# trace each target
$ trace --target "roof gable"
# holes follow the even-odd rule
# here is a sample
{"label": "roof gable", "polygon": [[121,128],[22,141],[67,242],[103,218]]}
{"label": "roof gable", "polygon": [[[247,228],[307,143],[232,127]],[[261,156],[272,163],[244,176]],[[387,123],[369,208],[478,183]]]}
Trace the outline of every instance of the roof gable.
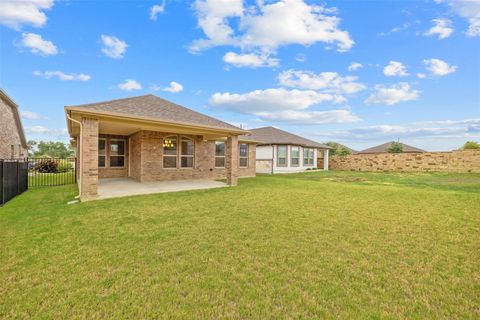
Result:
{"label": "roof gable", "polygon": [[262,142],[259,144],[280,144],[299,145],[309,147],[322,148],[327,149],[331,149],[329,146],[322,144],[316,142],[299,136],[282,130],[280,129],[269,126],[250,130],[251,134],[249,137],[257,141]]}
{"label": "roof gable", "polygon": [[152,120],[169,121],[179,123],[211,127],[228,130],[240,131],[243,130],[230,124],[187,108],[156,96],[152,94],[140,96],[113,100],[102,102],[65,107],[68,111],[73,108],[77,110],[82,110],[101,113],[106,112],[115,114],[121,116],[136,117],[144,119],[149,118]]}
{"label": "roof gable", "polygon": [[[386,143],[366,149],[358,152],[359,153],[384,153],[388,152],[389,147],[394,143],[395,143],[395,141],[391,141]],[[426,151],[406,144],[399,142],[402,146],[403,150],[403,152],[420,153],[426,152]]]}
{"label": "roof gable", "polygon": [[11,99],[3,89],[0,89],[0,99],[4,100],[8,106],[9,105],[12,108],[17,128],[21,143],[24,148],[28,148],[27,143],[27,142],[24,130],[19,112],[18,106],[13,99]]}

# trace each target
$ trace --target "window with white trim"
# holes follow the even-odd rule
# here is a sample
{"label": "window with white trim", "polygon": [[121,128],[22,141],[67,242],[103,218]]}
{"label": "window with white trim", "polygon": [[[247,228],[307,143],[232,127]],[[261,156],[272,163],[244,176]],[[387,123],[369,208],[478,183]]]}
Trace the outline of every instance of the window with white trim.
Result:
{"label": "window with white trim", "polygon": [[118,167],[125,167],[125,151],[126,141],[123,139],[110,139],[109,156],[109,166],[113,168]]}
{"label": "window with white trim", "polygon": [[192,139],[185,137],[181,137],[181,158],[180,165],[181,163],[181,168],[193,168],[194,166],[194,142]]}
{"label": "window with white trim", "polygon": [[106,165],[106,139],[104,139],[100,138],[98,141],[98,167],[100,167],[104,168]]}
{"label": "window with white trim", "polygon": [[239,146],[239,167],[248,167],[248,160],[249,148],[248,144],[244,143],[240,143]]}
{"label": "window with white trim", "polygon": [[175,136],[169,136],[164,138],[163,143],[163,168],[176,168],[177,166],[177,150],[178,152],[177,143],[177,137]]}
{"label": "window with white trim", "polygon": [[291,146],[290,159],[291,157],[291,166],[295,166],[293,167],[299,166],[300,162],[299,163],[300,153],[300,147],[296,146]]}
{"label": "window with white trim", "polygon": [[215,167],[220,168],[226,167],[225,166],[225,161],[226,143],[223,141],[216,141],[215,144]]}
{"label": "window with white trim", "polygon": [[304,148],[304,166],[313,166],[314,164],[314,149],[312,148]]}
{"label": "window with white trim", "polygon": [[288,166],[287,160],[287,156],[288,150],[286,145],[278,145],[277,148],[277,166],[281,167],[285,167]]}

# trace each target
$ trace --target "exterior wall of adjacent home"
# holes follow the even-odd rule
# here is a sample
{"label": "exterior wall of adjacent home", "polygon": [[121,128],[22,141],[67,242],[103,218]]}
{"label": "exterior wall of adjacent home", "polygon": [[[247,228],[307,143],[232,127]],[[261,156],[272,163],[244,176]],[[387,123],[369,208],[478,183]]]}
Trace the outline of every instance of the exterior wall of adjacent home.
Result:
{"label": "exterior wall of adjacent home", "polygon": [[265,145],[261,146],[257,146],[256,165],[256,173],[285,173],[300,172],[305,171],[309,169],[317,169],[317,162],[318,152],[317,148],[313,148],[314,152],[313,165],[304,165],[304,148],[300,146],[299,165],[297,166],[292,166],[291,155],[291,148],[297,146],[291,145],[287,145],[287,166],[278,166],[277,155],[277,145]]}
{"label": "exterior wall of adjacent home", "polygon": [[480,150],[456,150],[458,151],[446,152],[406,153],[355,154],[344,157],[330,157],[330,169],[337,170],[366,171],[394,171],[417,172],[437,171],[442,172],[480,172]]}
{"label": "exterior wall of adjacent home", "polygon": [[23,158],[28,156],[26,148],[22,144],[20,136],[20,132],[21,128],[18,128],[15,118],[14,112],[11,106],[4,101],[4,100],[0,98],[0,159],[14,159]]}
{"label": "exterior wall of adjacent home", "polygon": [[[215,141],[204,141],[201,136],[181,135],[151,131],[140,131],[128,137],[124,137],[126,141],[126,151],[125,168],[112,168],[108,167],[108,151],[106,161],[106,168],[99,168],[99,178],[126,177],[130,177],[142,182],[149,181],[177,180],[188,179],[225,179],[227,172],[226,167],[218,168],[215,167]],[[163,168],[163,139],[169,136],[186,137],[194,140],[194,168],[189,168],[168,168]],[[238,176],[242,177],[255,176],[255,159],[256,151],[255,144],[249,144],[249,148],[248,167],[238,167]],[[122,137],[99,135],[107,139],[113,138],[117,139]],[[176,163],[180,162],[179,156]],[[229,160],[226,156],[225,163]]]}

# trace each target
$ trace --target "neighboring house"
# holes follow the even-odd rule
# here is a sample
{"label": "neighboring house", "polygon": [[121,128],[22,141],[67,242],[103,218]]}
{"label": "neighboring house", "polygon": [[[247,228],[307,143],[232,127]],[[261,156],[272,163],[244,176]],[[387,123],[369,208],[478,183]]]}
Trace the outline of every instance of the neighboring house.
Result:
{"label": "neighboring house", "polygon": [[324,162],[322,168],[328,169],[328,152],[330,147],[293,134],[273,127],[264,127],[250,130],[251,134],[249,138],[258,141],[256,155],[256,169],[257,173],[276,173],[299,172],[311,169],[317,169],[317,159],[319,153],[324,153]]}
{"label": "neighboring house", "polygon": [[75,142],[79,166],[77,178],[81,200],[87,200],[98,197],[98,179],[114,177],[131,178],[141,182],[169,180],[212,179],[226,179],[229,185],[236,185],[238,176],[255,176],[255,142],[248,137],[238,138],[249,133],[242,129],[168,101],[153,95],[142,96],[76,106],[65,106],[68,131]]}
{"label": "neighboring house", "polygon": [[1,88],[0,91],[0,159],[18,159],[28,157],[27,148],[27,143],[24,132],[19,113],[18,106]]}
{"label": "neighboring house", "polygon": [[[387,153],[389,148],[393,145],[391,144],[397,143],[396,141],[392,141],[373,147],[357,152],[359,154],[370,154],[383,153]],[[403,151],[403,153],[420,153],[427,152],[427,151],[402,143],[400,143],[402,147]]]}

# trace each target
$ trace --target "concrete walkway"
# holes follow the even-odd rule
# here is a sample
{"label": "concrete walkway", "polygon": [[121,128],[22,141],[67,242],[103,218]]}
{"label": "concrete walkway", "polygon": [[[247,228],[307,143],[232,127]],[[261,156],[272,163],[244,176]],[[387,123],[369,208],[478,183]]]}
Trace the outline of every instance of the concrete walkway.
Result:
{"label": "concrete walkway", "polygon": [[99,179],[98,188],[98,199],[103,199],[127,196],[147,194],[170,192],[193,190],[227,187],[228,185],[222,182],[211,180],[189,180],[167,181],[145,182],[139,182],[133,179],[127,178],[108,178],[106,179]]}

